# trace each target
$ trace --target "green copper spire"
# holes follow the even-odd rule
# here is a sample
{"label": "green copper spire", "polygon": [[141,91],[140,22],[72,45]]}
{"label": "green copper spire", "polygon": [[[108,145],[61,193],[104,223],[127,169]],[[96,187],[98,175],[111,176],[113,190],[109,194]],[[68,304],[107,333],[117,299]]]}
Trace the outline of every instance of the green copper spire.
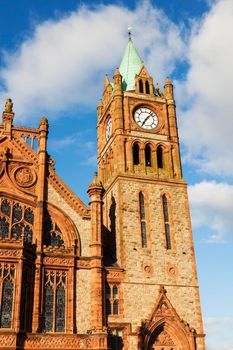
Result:
{"label": "green copper spire", "polygon": [[133,43],[130,37],[122,60],[119,69],[122,76],[122,82],[123,90],[125,91],[134,90],[135,88],[135,75],[138,74],[141,68],[143,63],[136,49],[133,44]]}

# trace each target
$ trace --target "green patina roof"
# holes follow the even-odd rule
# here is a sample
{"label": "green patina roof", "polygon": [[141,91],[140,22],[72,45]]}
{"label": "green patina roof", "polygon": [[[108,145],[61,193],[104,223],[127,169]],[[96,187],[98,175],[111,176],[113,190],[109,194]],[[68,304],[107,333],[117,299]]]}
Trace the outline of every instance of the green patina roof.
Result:
{"label": "green patina roof", "polygon": [[131,39],[129,39],[123,58],[121,62],[120,67],[119,69],[122,76],[122,80],[123,90],[125,91],[134,90],[135,88],[135,75],[138,74],[143,64],[143,62],[140,57]]}

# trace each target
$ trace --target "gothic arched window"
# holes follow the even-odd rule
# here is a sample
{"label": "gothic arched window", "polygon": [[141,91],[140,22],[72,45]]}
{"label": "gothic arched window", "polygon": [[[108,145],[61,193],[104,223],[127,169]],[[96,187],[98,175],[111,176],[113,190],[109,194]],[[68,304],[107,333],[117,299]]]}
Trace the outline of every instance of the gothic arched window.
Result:
{"label": "gothic arched window", "polygon": [[19,203],[12,200],[1,198],[0,201],[1,202],[0,207],[0,237],[5,238],[13,238],[17,240],[23,237],[25,241],[32,243],[34,215],[32,208],[23,205]]}
{"label": "gothic arched window", "polygon": [[139,147],[138,143],[134,143],[133,148],[133,161],[134,165],[139,165],[140,161],[139,152]]}
{"label": "gothic arched window", "polygon": [[142,192],[140,192],[139,195],[139,200],[140,214],[141,232],[142,247],[147,247],[147,239],[146,220],[145,211],[144,196]]}
{"label": "gothic arched window", "polygon": [[146,166],[151,167],[151,147],[150,145],[146,145],[145,150],[145,160]]}
{"label": "gothic arched window", "polygon": [[53,221],[52,220],[51,216],[47,213],[47,215],[45,221],[44,238],[44,242],[46,246],[60,247],[64,247],[64,243],[63,236],[62,232],[59,226]]}
{"label": "gothic arched window", "polygon": [[158,168],[163,168],[163,151],[162,146],[158,146],[157,151],[157,164]]}
{"label": "gothic arched window", "polygon": [[164,194],[162,197],[163,209],[164,219],[165,233],[166,243],[166,247],[167,249],[171,249],[171,243],[170,228],[169,211],[168,207],[168,203],[166,195]]}
{"label": "gothic arched window", "polygon": [[143,81],[141,80],[139,80],[139,91],[140,93],[144,93]]}
{"label": "gothic arched window", "polygon": [[53,271],[47,270],[45,274],[44,302],[43,327],[43,332],[65,332],[65,324],[66,302],[66,272],[58,271]]}
{"label": "gothic arched window", "polygon": [[0,299],[1,303],[0,314],[0,328],[11,328],[12,326],[12,312],[13,306],[14,288],[15,266],[14,264],[0,264]]}
{"label": "gothic arched window", "polygon": [[146,94],[150,94],[150,89],[148,81],[146,81],[145,84]]}

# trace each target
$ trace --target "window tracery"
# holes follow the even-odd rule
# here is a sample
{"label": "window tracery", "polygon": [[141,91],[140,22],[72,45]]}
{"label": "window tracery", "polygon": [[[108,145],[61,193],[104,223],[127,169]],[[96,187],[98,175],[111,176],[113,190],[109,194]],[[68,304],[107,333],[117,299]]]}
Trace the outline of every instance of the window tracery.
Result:
{"label": "window tracery", "polygon": [[45,224],[44,242],[46,246],[60,247],[64,247],[64,243],[63,236],[62,232],[59,226],[54,222],[50,216],[51,215],[47,215],[46,221]]}
{"label": "window tracery", "polygon": [[64,271],[49,271],[51,270],[45,272],[44,304],[43,330],[43,332],[65,332],[66,296],[66,287],[67,273]]}
{"label": "window tracery", "polygon": [[7,264],[1,263],[0,266],[0,302],[1,300],[0,309],[0,328],[11,328],[12,326],[12,317],[13,301],[14,287],[15,269],[15,265],[13,264]]}
{"label": "window tracery", "polygon": [[4,239],[7,238],[13,238],[17,240],[23,237],[25,241],[32,242],[33,233],[34,215],[33,209],[29,207],[22,204],[9,199],[1,198],[0,201],[1,202],[0,207],[0,237]]}

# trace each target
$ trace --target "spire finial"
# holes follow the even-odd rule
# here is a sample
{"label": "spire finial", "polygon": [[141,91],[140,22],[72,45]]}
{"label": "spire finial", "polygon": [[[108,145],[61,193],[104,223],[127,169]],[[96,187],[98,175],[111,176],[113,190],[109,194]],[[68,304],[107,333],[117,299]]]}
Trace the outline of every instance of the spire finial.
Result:
{"label": "spire finial", "polygon": [[130,24],[128,27],[128,32],[129,40],[131,40],[132,32],[132,27]]}

